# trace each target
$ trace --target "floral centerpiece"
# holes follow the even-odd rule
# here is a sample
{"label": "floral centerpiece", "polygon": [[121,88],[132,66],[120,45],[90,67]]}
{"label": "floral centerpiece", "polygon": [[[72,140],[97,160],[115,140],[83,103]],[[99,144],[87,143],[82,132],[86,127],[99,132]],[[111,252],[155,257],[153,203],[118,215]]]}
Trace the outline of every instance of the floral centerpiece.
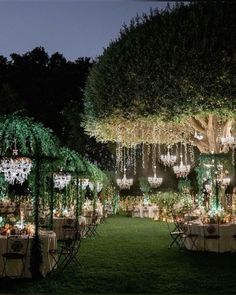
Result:
{"label": "floral centerpiece", "polygon": [[213,207],[206,213],[201,216],[201,220],[203,224],[220,224],[231,223],[233,220],[233,216],[225,211],[222,207],[216,208]]}

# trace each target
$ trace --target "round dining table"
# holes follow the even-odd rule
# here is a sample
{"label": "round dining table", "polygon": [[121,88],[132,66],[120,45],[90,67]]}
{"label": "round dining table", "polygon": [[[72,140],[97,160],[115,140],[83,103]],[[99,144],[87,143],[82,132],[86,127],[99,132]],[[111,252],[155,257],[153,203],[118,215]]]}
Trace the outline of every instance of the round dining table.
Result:
{"label": "round dining table", "polygon": [[[52,231],[40,231],[39,235],[41,243],[42,261],[40,268],[41,275],[45,277],[53,268],[55,264],[55,261],[51,255],[49,255],[49,250],[57,248],[57,244],[56,233]],[[18,260],[8,260],[6,266],[6,272],[7,276],[14,277],[21,275],[22,267],[22,262]],[[0,235],[0,277],[6,274],[3,273],[5,259],[2,255],[7,252],[7,235]],[[31,278],[30,265],[30,259],[31,247],[33,239],[33,235],[29,237],[29,243],[25,263],[25,269],[24,278]]]}
{"label": "round dining table", "polygon": [[227,252],[236,252],[236,223],[216,224],[203,224],[200,222],[189,222],[184,225],[185,229],[184,231],[186,235],[184,242],[186,249],[190,250],[201,251],[218,252],[222,253]]}

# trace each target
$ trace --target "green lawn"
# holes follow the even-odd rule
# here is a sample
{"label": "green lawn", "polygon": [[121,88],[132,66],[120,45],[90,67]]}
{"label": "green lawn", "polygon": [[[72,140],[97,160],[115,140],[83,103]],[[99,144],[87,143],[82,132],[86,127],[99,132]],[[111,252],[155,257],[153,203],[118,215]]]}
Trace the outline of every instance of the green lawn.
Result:
{"label": "green lawn", "polygon": [[10,281],[0,280],[0,292],[15,293],[25,292],[30,293],[56,293],[60,294],[83,293],[102,293],[109,294],[126,293],[187,294],[236,294],[236,254],[226,253],[228,254],[203,253],[180,251],[176,248],[167,249],[170,241],[166,224],[147,219],[134,219],[123,216],[116,216],[108,219],[105,223],[100,225],[98,231],[100,236],[93,239],[87,239],[83,240],[80,253],[80,258],[83,268],[75,272],[70,267],[62,274],[52,274],[45,279],[35,281],[25,280]]}

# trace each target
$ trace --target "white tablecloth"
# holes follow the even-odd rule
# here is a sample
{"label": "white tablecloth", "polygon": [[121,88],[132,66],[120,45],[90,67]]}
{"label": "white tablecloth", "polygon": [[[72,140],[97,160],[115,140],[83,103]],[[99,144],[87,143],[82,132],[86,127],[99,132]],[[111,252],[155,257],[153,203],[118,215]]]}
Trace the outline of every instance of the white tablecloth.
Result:
{"label": "white tablecloth", "polygon": [[158,206],[154,205],[150,206],[150,205],[145,206],[137,205],[138,206],[134,206],[134,208],[132,212],[132,217],[149,218],[154,218],[156,220],[160,219],[159,218],[159,210]]}
{"label": "white tablecloth", "polygon": [[[70,219],[72,220],[72,224],[67,224],[67,222],[68,218],[62,217],[57,217],[53,218],[53,230],[56,234],[58,240],[63,239],[63,226],[66,225],[73,225],[75,223],[75,219]],[[86,218],[82,216],[79,216],[79,226],[84,227],[86,226]]]}
{"label": "white tablecloth", "polygon": [[217,239],[204,239],[204,235],[207,235],[207,227],[211,226],[208,224],[199,224],[194,223],[190,224],[187,224],[187,229],[186,233],[195,234],[199,235],[198,236],[195,242],[193,248],[192,245],[193,240],[190,238],[186,238],[185,243],[185,248],[200,251],[205,251],[218,252],[218,251],[222,253],[225,252],[232,252],[236,251],[236,239],[233,238],[233,235],[236,235],[236,224],[225,224],[219,225],[219,234],[217,230],[216,230],[215,234],[218,234],[220,236],[219,240]]}
{"label": "white tablecloth", "polygon": [[[41,247],[42,251],[42,255],[43,261],[41,265],[40,270],[42,275],[46,277],[47,273],[51,271],[55,263],[49,252],[50,249],[56,249],[57,245],[56,234],[53,232],[47,232],[45,231],[40,233]],[[21,273],[22,268],[22,264],[21,261],[13,260],[15,261],[8,261],[6,266],[7,268],[7,275],[10,276],[19,276]],[[4,259],[2,256],[2,254],[6,253],[7,247],[7,236],[3,235],[0,235],[0,277],[2,276],[4,264]],[[24,277],[29,278],[31,277],[30,266],[30,253],[33,237],[30,237],[26,260],[25,275]]]}

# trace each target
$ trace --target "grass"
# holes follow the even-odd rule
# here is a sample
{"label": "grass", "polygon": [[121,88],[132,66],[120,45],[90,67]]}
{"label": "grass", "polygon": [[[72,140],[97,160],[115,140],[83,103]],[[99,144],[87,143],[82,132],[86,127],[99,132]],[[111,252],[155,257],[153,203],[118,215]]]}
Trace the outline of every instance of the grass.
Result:
{"label": "grass", "polygon": [[0,280],[0,293],[49,293],[66,294],[87,293],[94,294],[98,293],[109,294],[133,293],[146,294],[236,294],[236,253],[227,253],[221,254],[180,251],[176,248],[168,249],[170,240],[165,223],[146,219],[134,219],[123,216],[115,216],[108,219],[106,223],[100,225],[98,231],[100,236],[93,239],[87,239],[83,240],[79,257],[83,267],[75,273],[71,267],[61,274],[51,274],[46,278],[35,281],[29,280]]}

